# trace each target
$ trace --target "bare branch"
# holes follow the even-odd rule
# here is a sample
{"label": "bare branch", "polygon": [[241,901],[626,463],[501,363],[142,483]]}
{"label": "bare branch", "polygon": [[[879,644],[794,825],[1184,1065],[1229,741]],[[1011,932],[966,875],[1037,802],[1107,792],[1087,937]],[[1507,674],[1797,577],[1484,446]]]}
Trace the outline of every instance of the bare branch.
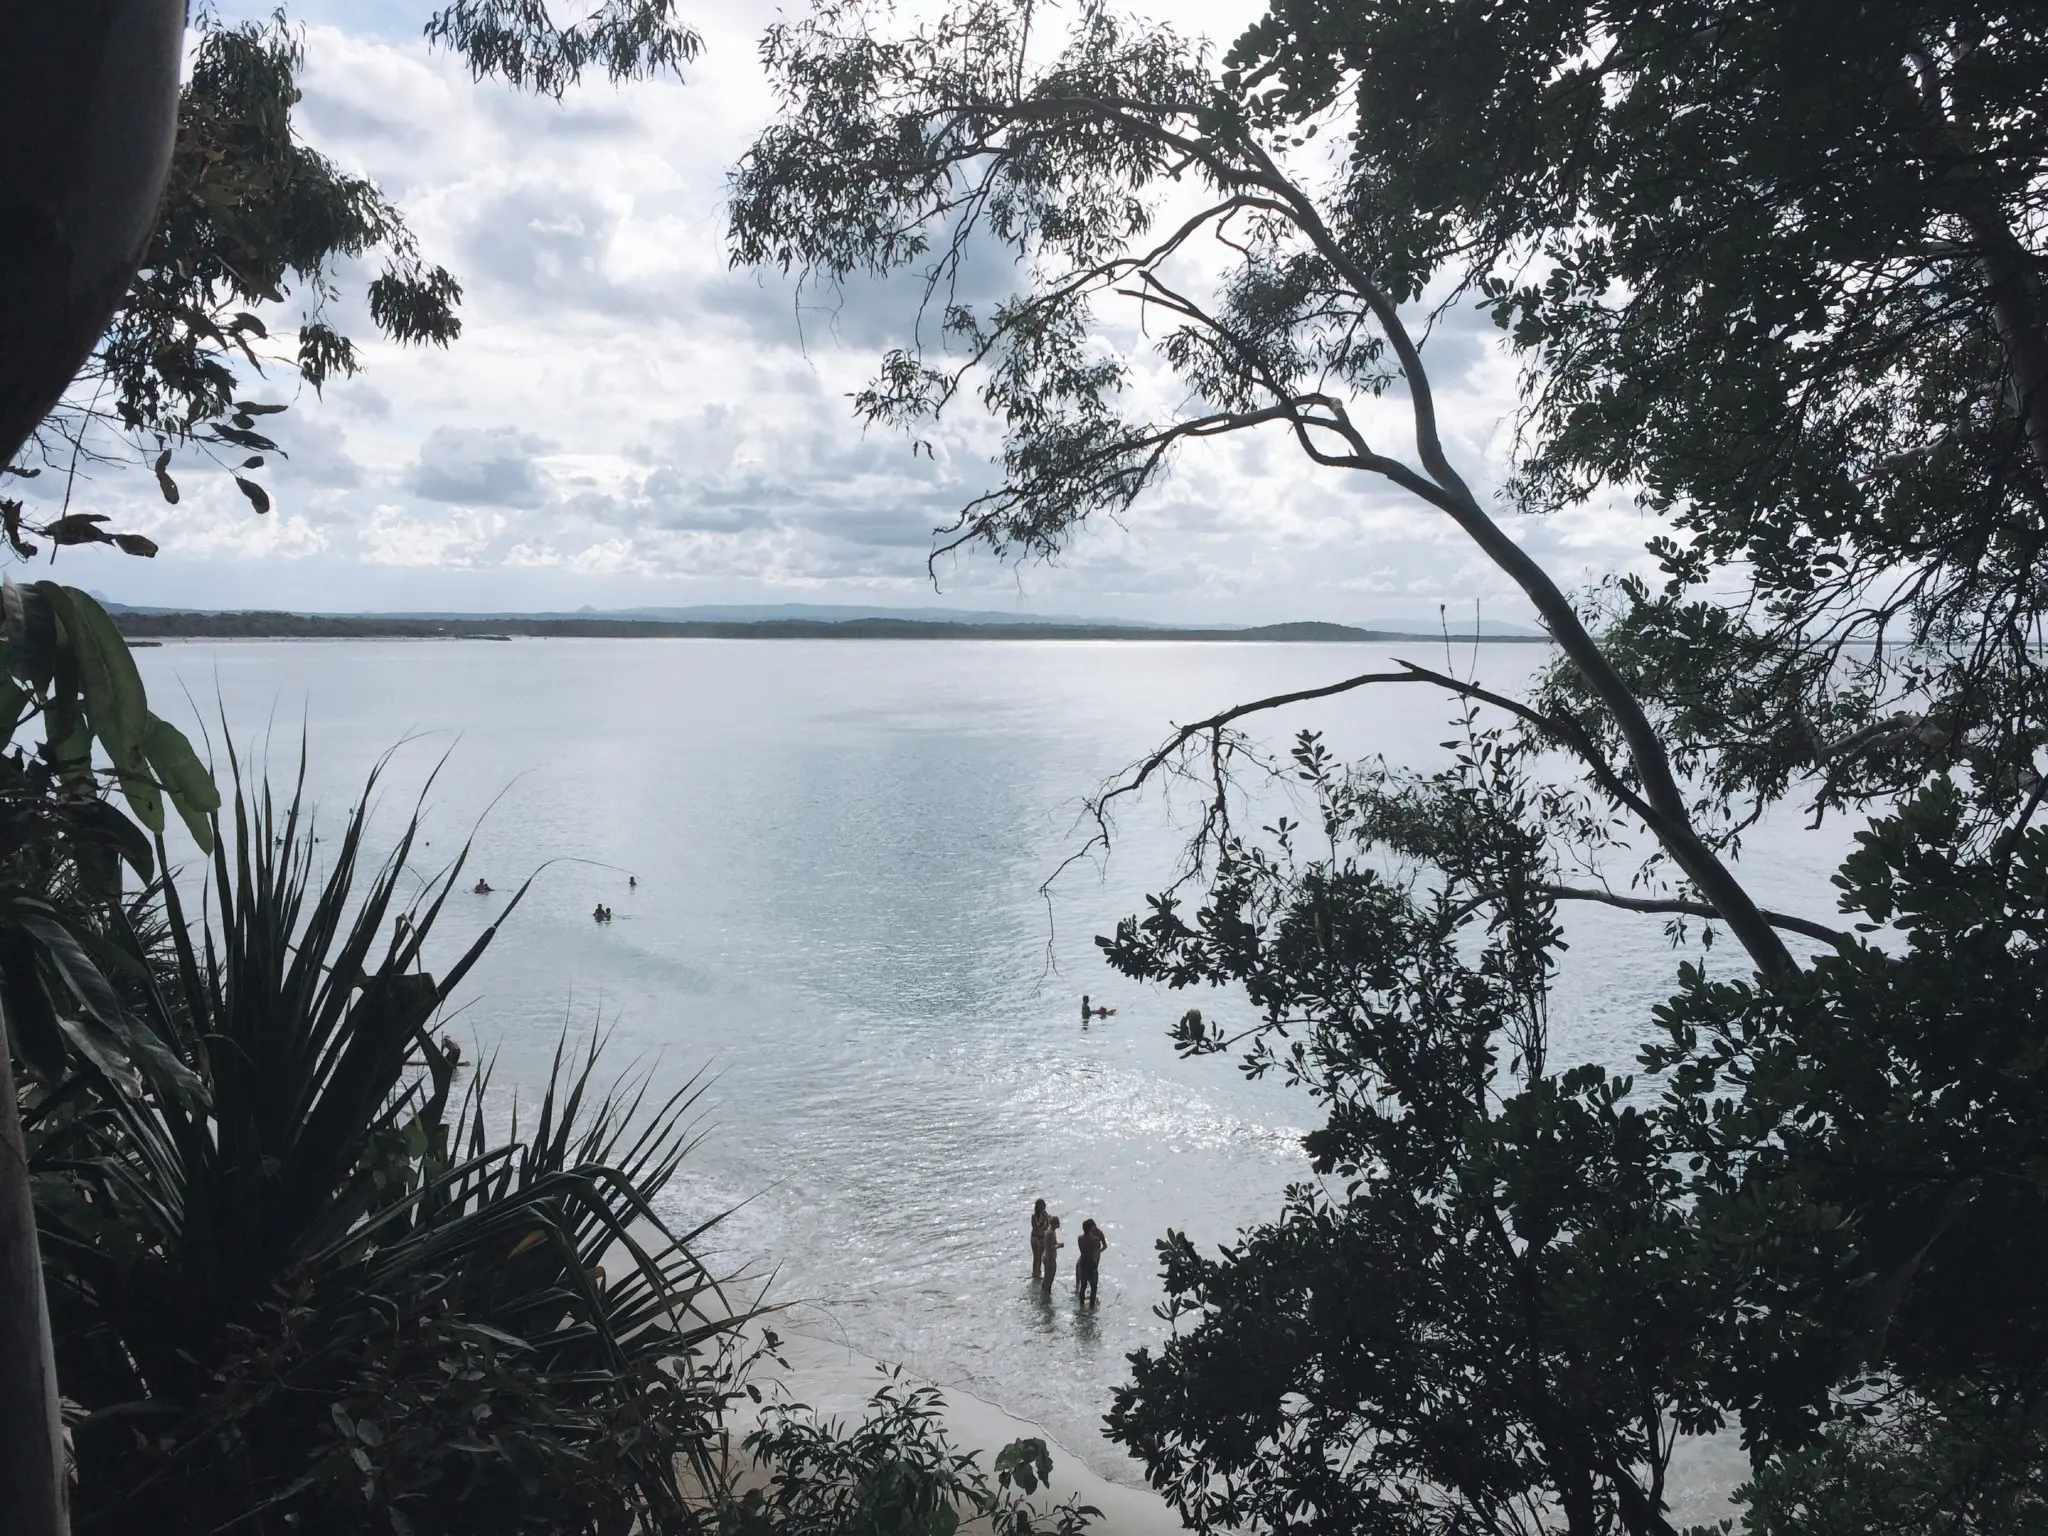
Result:
{"label": "bare branch", "polygon": [[[1587,901],[1640,913],[1685,915],[1714,919],[1721,916],[1714,908],[1703,902],[1674,898],[1648,898],[1631,896],[1600,889],[1537,883],[1532,889],[1538,894],[1560,901]],[[1765,910],[1761,915],[1775,927],[1826,943],[1846,952],[1854,949],[1856,942],[1852,935],[1803,918]]]}

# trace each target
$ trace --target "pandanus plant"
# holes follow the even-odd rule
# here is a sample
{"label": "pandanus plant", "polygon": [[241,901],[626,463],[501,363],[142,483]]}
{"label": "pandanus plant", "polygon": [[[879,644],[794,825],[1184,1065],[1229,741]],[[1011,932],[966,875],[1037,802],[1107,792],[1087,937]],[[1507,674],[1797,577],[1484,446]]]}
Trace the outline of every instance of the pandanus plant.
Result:
{"label": "pandanus plant", "polygon": [[113,977],[132,1011],[197,1080],[198,1091],[127,1090],[88,1063],[29,1115],[61,1378],[75,1403],[78,1526],[107,1532],[668,1531],[695,1528],[677,1473],[693,1460],[706,1487],[740,1314],[691,1250],[706,1225],[677,1232],[654,1206],[689,1146],[694,1083],[662,1099],[594,1089],[595,1051],[558,1055],[529,1132],[478,1072],[458,1091],[459,1053],[435,1037],[437,1014],[498,931],[494,924],[436,974],[424,969],[432,933],[462,870],[462,857],[405,900],[417,821],[374,868],[365,854],[369,791],[317,850],[297,791],[281,805],[235,770],[230,823],[216,836],[206,908],[193,913],[170,878],[109,936],[123,958]]}

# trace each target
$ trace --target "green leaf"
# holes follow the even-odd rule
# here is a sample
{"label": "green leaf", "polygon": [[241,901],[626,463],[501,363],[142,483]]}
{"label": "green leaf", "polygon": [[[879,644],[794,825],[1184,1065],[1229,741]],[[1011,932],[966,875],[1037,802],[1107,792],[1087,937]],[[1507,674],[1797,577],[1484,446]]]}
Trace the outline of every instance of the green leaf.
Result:
{"label": "green leaf", "polygon": [[271,501],[269,495],[259,484],[238,474],[235,478],[235,483],[259,514],[271,511]]}
{"label": "green leaf", "polygon": [[175,505],[180,501],[180,489],[168,473],[168,467],[171,460],[171,450],[165,449],[159,455],[153,465],[155,476],[158,482],[162,496],[167,503]]}
{"label": "green leaf", "polygon": [[1013,1481],[1027,1496],[1050,1481],[1052,1461],[1047,1442],[1040,1438],[1020,1438],[1005,1446],[997,1455],[993,1465],[1000,1482],[1006,1486]]}
{"label": "green leaf", "polygon": [[152,877],[154,862],[150,839],[125,815],[109,802],[98,798],[66,805],[65,816],[71,826],[74,837],[113,848],[146,881]]}
{"label": "green leaf", "polygon": [[91,1018],[60,1016],[58,1022],[75,1049],[96,1067],[118,1091],[132,1098],[141,1096],[144,1086],[143,1078],[129,1059],[122,1040],[115,1032]]}
{"label": "green leaf", "polygon": [[159,717],[151,716],[144,743],[145,755],[158,783],[166,790],[197,845],[206,853],[213,849],[212,827],[208,814],[218,809],[222,801],[216,784],[183,733]]}
{"label": "green leaf", "polygon": [[118,1028],[124,1012],[107,979],[76,938],[45,904],[32,898],[16,900],[0,910],[0,922],[32,938],[53,972],[64,982],[86,1012],[110,1028]]}
{"label": "green leaf", "polygon": [[58,640],[55,615],[46,599],[35,587],[21,588],[9,579],[0,588],[0,605],[3,605],[11,675],[39,691],[48,686],[54,676]]}
{"label": "green leaf", "polygon": [[138,819],[154,833],[164,826],[161,796],[148,772],[144,746],[151,719],[144,687],[131,654],[109,615],[94,599],[79,590],[50,583],[39,583],[63,618],[65,631],[76,657],[87,719],[115,768],[123,792]]}

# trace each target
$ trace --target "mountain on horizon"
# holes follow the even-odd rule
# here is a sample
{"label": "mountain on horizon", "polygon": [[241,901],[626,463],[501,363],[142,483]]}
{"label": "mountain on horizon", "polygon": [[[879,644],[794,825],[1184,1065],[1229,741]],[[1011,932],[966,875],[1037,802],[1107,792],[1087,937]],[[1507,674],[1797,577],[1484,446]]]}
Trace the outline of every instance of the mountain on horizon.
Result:
{"label": "mountain on horizon", "polygon": [[[494,610],[490,611],[423,610],[304,613],[305,617],[384,621],[492,622],[586,620],[699,624],[746,624],[790,622],[829,624],[874,621],[983,626],[1111,629],[1138,632],[1197,628],[1209,631],[1246,631],[1248,638],[1271,636],[1349,638],[1368,633],[1406,639],[1475,639],[1475,626],[1470,619],[1440,623],[1425,619],[1376,619],[1347,623],[1301,619],[1272,624],[1210,622],[1193,626],[1134,619],[925,607],[906,608],[860,605],[795,603],[664,606],[600,609],[588,604],[573,611]],[[1483,620],[1476,629],[1477,638],[1540,639],[1545,633],[1539,629],[1497,620]],[[123,604],[99,598],[109,612],[142,615],[245,612],[254,610],[174,608]]]}
{"label": "mountain on horizon", "polygon": [[1446,634],[1453,638],[1492,637],[1540,638],[1548,634],[1545,630],[1532,626],[1482,618],[1476,625],[1472,619],[1446,619],[1441,622],[1426,618],[1374,618],[1355,621],[1354,627],[1409,636],[1431,637]]}
{"label": "mountain on horizon", "polygon": [[874,619],[971,624],[1036,624],[1144,629],[1162,627],[1147,621],[1124,619],[928,607],[891,607],[844,604],[772,604],[701,605],[678,607],[640,607],[599,611],[585,607],[580,616],[647,619],[669,622],[713,622],[736,623],[782,620],[829,622]]}

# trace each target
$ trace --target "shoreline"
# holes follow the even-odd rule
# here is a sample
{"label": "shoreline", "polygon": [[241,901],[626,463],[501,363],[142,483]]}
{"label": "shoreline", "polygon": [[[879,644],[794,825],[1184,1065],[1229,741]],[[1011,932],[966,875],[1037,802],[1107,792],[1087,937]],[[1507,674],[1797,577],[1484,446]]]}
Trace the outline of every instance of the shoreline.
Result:
{"label": "shoreline", "polygon": [[126,640],[222,641],[227,640],[385,639],[507,641],[521,639],[921,640],[928,641],[1144,642],[1266,644],[1419,644],[1552,645],[1548,635],[1491,634],[1479,636],[1365,629],[1334,623],[1304,621],[1231,629],[1019,622],[1011,623],[897,619],[701,621],[557,618],[399,618],[297,614],[286,612],[141,612],[123,609],[111,615]]}
{"label": "shoreline", "polygon": [[[802,1403],[824,1418],[857,1422],[874,1390],[897,1371],[905,1384],[936,1387],[943,1395],[945,1426],[957,1452],[977,1452],[985,1469],[1005,1445],[1021,1437],[1045,1440],[1053,1456],[1053,1478],[1033,1502],[1042,1507],[1072,1498],[1102,1511],[1089,1536],[1183,1536],[1185,1529],[1164,1497],[1149,1487],[1114,1481],[1089,1467],[1085,1459],[1043,1427],[957,1386],[930,1381],[840,1343],[776,1328],[787,1370],[765,1363],[753,1380],[768,1402]],[[1681,1440],[1674,1450],[1666,1492],[1670,1523],[1679,1530],[1731,1520],[1739,1531],[1742,1513],[1729,1496],[1748,1476],[1748,1464],[1734,1431]],[[732,1455],[758,1418],[758,1408],[742,1399],[728,1418]],[[747,1331],[757,1338],[758,1322]]]}
{"label": "shoreline", "polygon": [[[1091,1536],[1180,1536],[1185,1529],[1163,1497],[1149,1488],[1113,1481],[1090,1468],[1083,1457],[1042,1427],[957,1386],[930,1381],[901,1370],[900,1380],[913,1386],[934,1386],[944,1397],[944,1426],[956,1452],[977,1452],[983,1469],[992,1468],[996,1453],[1020,1437],[1042,1439],[1053,1454],[1051,1481],[1031,1502],[1041,1508],[1072,1499],[1102,1511],[1090,1527]],[[901,1369],[840,1343],[776,1327],[772,1318],[765,1323],[776,1332],[787,1369],[764,1361],[749,1380],[763,1391],[764,1403],[804,1404],[824,1419],[857,1422],[875,1390]],[[731,1455],[740,1456],[739,1443],[758,1421],[759,1408],[743,1398],[727,1415]],[[746,1331],[756,1339],[762,1322],[756,1322]]]}

